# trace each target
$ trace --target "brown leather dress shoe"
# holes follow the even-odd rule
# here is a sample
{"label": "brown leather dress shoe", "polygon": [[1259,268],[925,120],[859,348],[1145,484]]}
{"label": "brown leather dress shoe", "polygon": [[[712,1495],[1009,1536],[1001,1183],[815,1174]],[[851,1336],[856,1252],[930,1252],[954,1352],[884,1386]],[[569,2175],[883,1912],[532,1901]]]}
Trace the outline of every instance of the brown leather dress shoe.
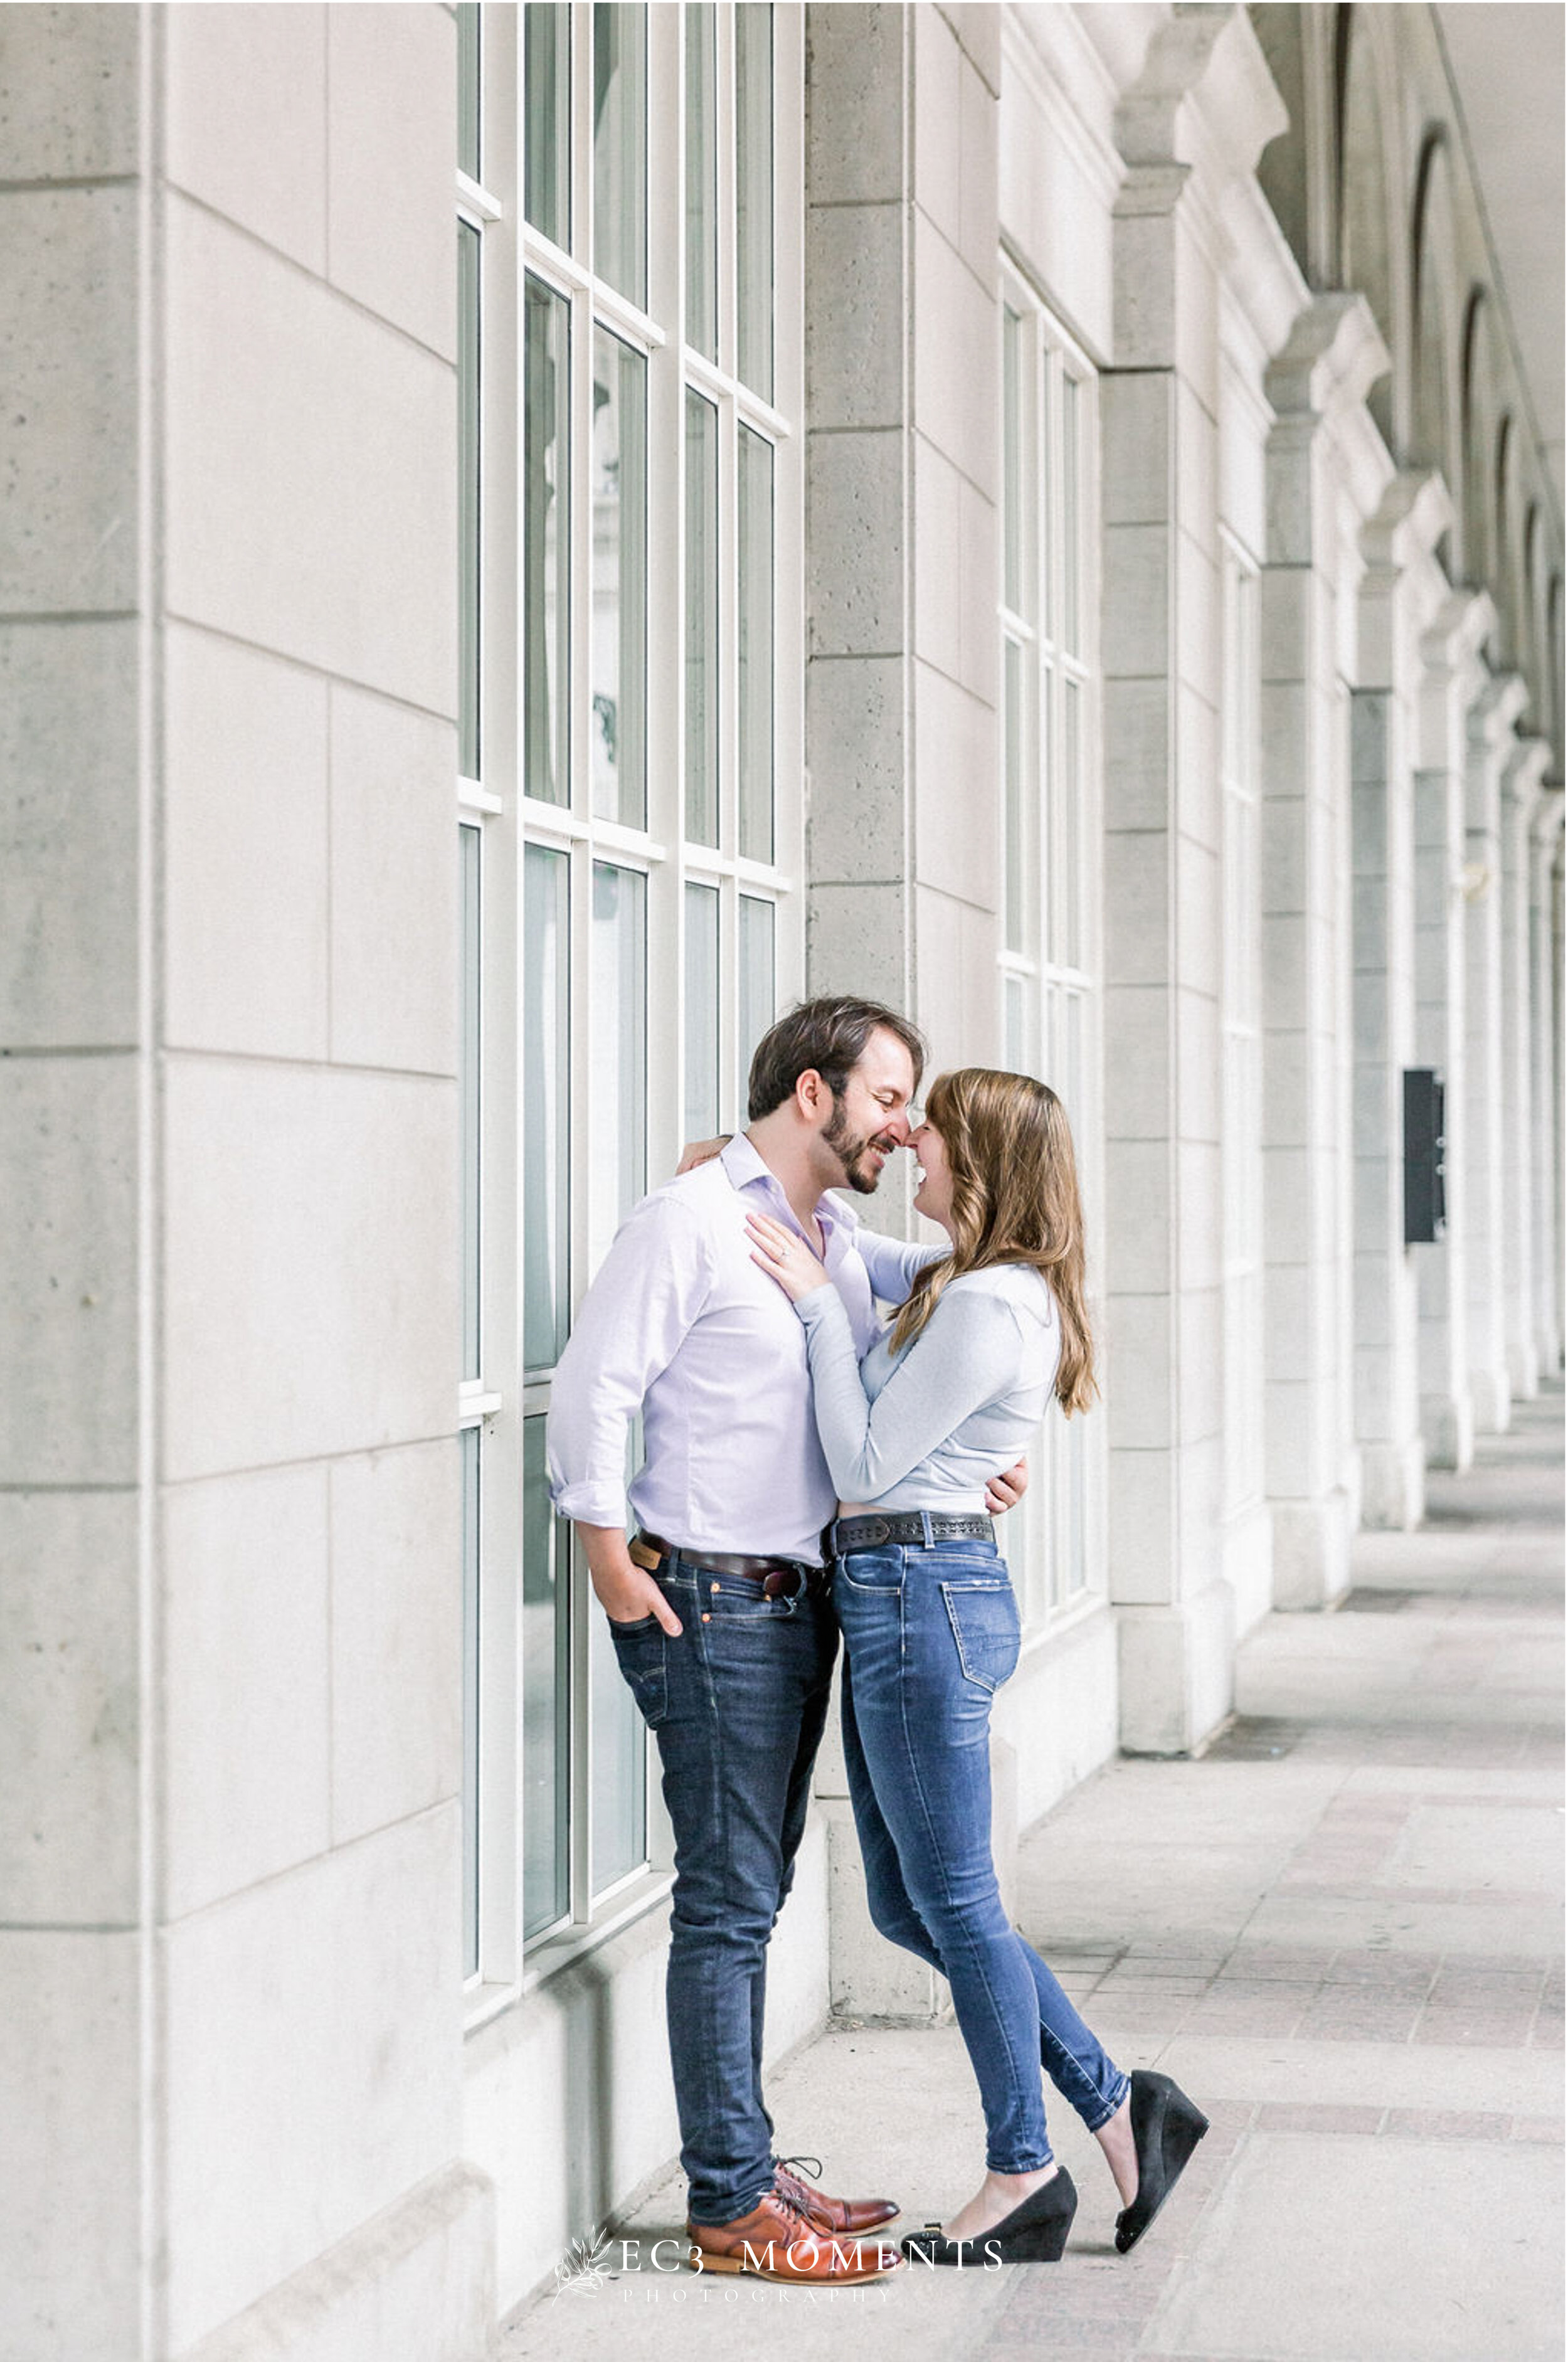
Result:
{"label": "brown leather dress shoe", "polygon": [[[885,2199],[842,2199],[829,2195],[814,2186],[814,2177],[823,2169],[816,2158],[792,2158],[778,2161],[775,2185],[806,2213],[817,2229],[831,2235],[858,2235],[896,2218],[901,2210],[896,2202]],[[809,2182],[796,2168],[813,2171],[813,2179]]]}
{"label": "brown leather dress shoe", "polygon": [[903,2258],[897,2247],[824,2235],[806,2212],[775,2186],[749,2213],[722,2226],[688,2223],[692,2269],[715,2273],[751,2274],[773,2281],[819,2287],[845,2287],[863,2284],[900,2268]]}

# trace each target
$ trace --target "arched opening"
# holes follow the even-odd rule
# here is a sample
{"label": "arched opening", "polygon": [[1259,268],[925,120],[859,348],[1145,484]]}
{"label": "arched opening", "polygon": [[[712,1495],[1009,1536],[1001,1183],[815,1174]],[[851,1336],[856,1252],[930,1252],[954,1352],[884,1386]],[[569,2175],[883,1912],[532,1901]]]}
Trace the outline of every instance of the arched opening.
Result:
{"label": "arched opening", "polygon": [[1397,155],[1397,114],[1385,104],[1382,54],[1374,12],[1347,6],[1341,7],[1336,28],[1336,111],[1339,165],[1339,255],[1341,285],[1364,293],[1396,364],[1394,378],[1382,380],[1369,396],[1369,406],[1391,450],[1396,447],[1397,390],[1403,305],[1398,300],[1388,175],[1389,160]]}
{"label": "arched opening", "polygon": [[1301,271],[1311,284],[1313,277],[1309,237],[1309,125],[1302,12],[1297,8],[1253,5],[1247,14],[1287,113],[1288,127],[1264,149],[1257,169],[1258,181]]}
{"label": "arched opening", "polygon": [[[1452,493],[1458,493],[1457,425],[1453,397],[1453,355],[1448,271],[1453,249],[1445,137],[1441,127],[1429,131],[1422,147],[1415,182],[1410,246],[1413,311],[1409,361],[1409,460],[1440,470]],[[1445,534],[1437,552],[1452,575],[1454,570],[1450,535]]]}
{"label": "arched opening", "polygon": [[1485,459],[1491,380],[1487,366],[1489,334],[1486,290],[1479,285],[1472,288],[1466,305],[1462,343],[1460,443],[1462,480],[1460,502],[1462,541],[1460,558],[1463,578],[1474,585],[1486,581],[1491,570],[1490,513]]}
{"label": "arched opening", "polygon": [[1529,682],[1529,723],[1531,729],[1544,736],[1550,725],[1543,657],[1543,620],[1539,594],[1538,576],[1540,565],[1540,509],[1533,500],[1526,511],[1523,527],[1518,591],[1519,604],[1518,663]]}
{"label": "arched opening", "polygon": [[1551,717],[1549,733],[1553,749],[1553,772],[1559,781],[1564,778],[1563,694],[1564,646],[1563,641],[1563,586],[1561,575],[1553,575],[1549,586],[1546,605],[1547,700]]}
{"label": "arched opening", "polygon": [[1512,505],[1514,423],[1511,413],[1505,413],[1498,425],[1492,486],[1493,567],[1489,584],[1498,613],[1497,660],[1506,666],[1517,661],[1518,620],[1515,602],[1516,540]]}

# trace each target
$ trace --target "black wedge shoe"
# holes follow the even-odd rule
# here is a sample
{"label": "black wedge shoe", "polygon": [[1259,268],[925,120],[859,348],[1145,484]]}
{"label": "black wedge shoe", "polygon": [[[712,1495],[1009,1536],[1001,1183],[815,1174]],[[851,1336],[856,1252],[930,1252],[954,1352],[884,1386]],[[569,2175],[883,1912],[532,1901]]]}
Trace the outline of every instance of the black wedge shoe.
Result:
{"label": "black wedge shoe", "polygon": [[900,2244],[911,2261],[984,2269],[992,2263],[1059,2262],[1077,2205],[1077,2192],[1066,2168],[1063,2167],[990,2231],[967,2239],[946,2238],[938,2224],[928,2224],[922,2233],[906,2235]]}
{"label": "black wedge shoe", "polygon": [[1139,2188],[1133,2202],[1118,2215],[1114,2244],[1119,2253],[1128,2253],[1154,2220],[1175,2186],[1197,2145],[1209,2128],[1209,2122],[1166,2074],[1135,2069],[1131,2075],[1131,2121],[1139,2169]]}

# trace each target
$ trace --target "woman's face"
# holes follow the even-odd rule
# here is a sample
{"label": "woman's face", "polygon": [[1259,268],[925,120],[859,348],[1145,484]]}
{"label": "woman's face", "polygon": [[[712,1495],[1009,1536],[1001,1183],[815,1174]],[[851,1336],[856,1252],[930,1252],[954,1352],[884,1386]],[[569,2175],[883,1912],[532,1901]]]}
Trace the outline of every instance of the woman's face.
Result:
{"label": "woman's face", "polygon": [[952,1208],[951,1176],[944,1142],[929,1118],[925,1117],[910,1142],[917,1164],[918,1187],[912,1202],[916,1210],[944,1227]]}

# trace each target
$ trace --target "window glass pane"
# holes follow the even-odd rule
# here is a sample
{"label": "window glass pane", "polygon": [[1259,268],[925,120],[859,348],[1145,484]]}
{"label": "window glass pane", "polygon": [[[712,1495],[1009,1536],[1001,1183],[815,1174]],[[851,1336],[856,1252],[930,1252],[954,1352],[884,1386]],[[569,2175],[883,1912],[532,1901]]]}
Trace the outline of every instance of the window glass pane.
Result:
{"label": "window glass pane", "polygon": [[1053,897],[1055,891],[1057,845],[1055,826],[1055,800],[1057,790],[1055,768],[1059,726],[1055,710],[1056,680],[1053,668],[1047,663],[1038,675],[1036,720],[1038,738],[1032,771],[1026,762],[1024,778],[1032,826],[1038,813],[1037,834],[1045,871],[1043,881],[1037,877],[1032,888],[1036,907],[1033,918],[1044,961],[1056,961]]}
{"label": "window glass pane", "polygon": [[646,822],[646,359],[601,327],[594,333],[592,637],[591,645],[592,795],[594,813],[638,829]]}
{"label": "window glass pane", "polygon": [[458,222],[458,360],[459,492],[458,513],[459,586],[458,600],[459,769],[464,778],[480,778],[480,234],[469,224]]}
{"label": "window glass pane", "polygon": [[592,954],[593,1028],[591,1087],[595,1147],[588,1179],[592,1263],[595,1266],[608,1248],[617,1227],[646,1190],[646,879],[640,874],[612,864],[595,863],[593,872]]}
{"label": "window glass pane", "polygon": [[738,432],[739,549],[738,666],[740,797],[740,853],[746,858],[770,862],[773,856],[774,748],[773,675],[774,668],[774,556],[773,448],[764,438],[743,425]]}
{"label": "window glass pane", "polygon": [[1081,687],[1076,679],[1066,676],[1062,682],[1062,719],[1060,759],[1049,784],[1054,820],[1054,922],[1053,962],[1058,966],[1079,966],[1082,956],[1080,913],[1082,898],[1081,855]]}
{"label": "window glass pane", "polygon": [[567,302],[532,277],[526,281],[525,421],[525,793],[551,804],[569,801],[568,632],[569,624],[569,309]]}
{"label": "window glass pane", "polygon": [[[1061,1604],[1085,1584],[1085,1467],[1082,1421],[1066,1422],[1055,1417],[1048,1421],[1050,1484],[1053,1500],[1050,1595],[1054,1604]],[[1082,1184],[1088,1179],[1083,1169],[1085,1109],[1083,1085],[1083,998],[1077,992],[1058,990],[1050,995],[1050,1063],[1045,1077],[1060,1098],[1074,1135]]]}
{"label": "window glass pane", "polygon": [[685,6],[686,182],[686,341],[711,360],[717,360],[718,250],[716,212],[716,116],[715,8],[711,0]]}
{"label": "window glass pane", "polygon": [[555,1521],[549,1503],[543,1417],[526,1418],[523,1429],[523,1634],[524,1915],[525,1935],[533,1935],[564,1916],[569,1906],[568,1818],[570,1657],[569,1528]]}
{"label": "window glass pane", "polygon": [[526,220],[559,247],[570,246],[570,11],[558,5],[529,5],[525,7],[525,145],[524,201]]}
{"label": "window glass pane", "polygon": [[1003,973],[1003,1059],[1008,1071],[1030,1075],[1034,1072],[1032,1029],[1029,1021],[1029,1009],[1034,988],[1032,982],[1014,973]]}
{"label": "window glass pane", "polygon": [[460,170],[476,182],[481,180],[480,124],[480,9],[476,0],[460,0],[457,9],[458,72],[458,162]]}
{"label": "window glass pane", "polygon": [[480,1429],[477,1426],[462,1429],[460,1437],[462,1477],[463,1756],[462,1788],[463,1823],[463,1937],[465,1978],[477,1974],[480,1963],[479,1913],[480,1482]]}
{"label": "window glass pane", "polygon": [[[1055,1507],[1055,1532],[1053,1538],[1053,1596],[1059,1604],[1084,1587],[1086,1581],[1086,1488],[1085,1429],[1081,1419],[1067,1422],[1053,1418],[1048,1429],[1051,1438],[1051,1476]],[[1052,1022],[1053,1050],[1052,1070],[1047,1077],[1062,1101],[1071,1130],[1079,1163],[1080,1182],[1087,1185],[1088,1177],[1084,1169],[1086,1108],[1084,1093],[1084,998],[1078,991],[1063,991],[1053,995]]]}
{"label": "window glass pane", "polygon": [[1086,1429],[1077,1419],[1065,1432],[1067,1465],[1061,1496],[1064,1506],[1064,1530],[1060,1548],[1068,1597],[1088,1588]]}
{"label": "window glass pane", "polygon": [[719,1130],[719,937],[720,897],[716,889],[688,883],[685,891],[685,1074],[684,1139],[689,1142],[712,1137]]}
{"label": "window glass pane", "polygon": [[593,9],[594,79],[593,199],[594,205],[594,270],[623,295],[646,308],[646,6],[602,4]]}
{"label": "window glass pane", "polygon": [[[1033,511],[1038,525],[1039,549],[1035,575],[1040,609],[1039,626],[1048,637],[1058,628],[1058,594],[1055,578],[1058,554],[1057,472],[1052,462],[1052,425],[1056,398],[1057,371],[1049,358],[1034,373],[1038,394],[1038,414],[1025,424],[1035,472]],[[1032,349],[1034,331],[1031,326]]]}
{"label": "window glass pane", "polygon": [[1080,654],[1080,505],[1078,493],[1080,390],[1077,381],[1064,372],[1062,379],[1062,583],[1063,600],[1062,635],[1065,646],[1073,654]]}
{"label": "window glass pane", "polygon": [[646,1860],[646,1726],[625,1681],[621,1677],[606,1617],[595,1609],[590,1620],[590,1677],[592,1747],[591,1875],[594,1896],[640,1867]]}
{"label": "window glass pane", "polygon": [[1004,602],[1015,614],[1029,615],[1032,604],[1026,607],[1023,547],[1028,492],[1024,482],[1022,438],[1025,411],[1025,353],[1022,320],[1011,309],[1003,308],[1003,501],[1002,504]]}
{"label": "window glass pane", "polygon": [[463,1254],[463,1314],[461,1374],[466,1380],[480,1376],[480,1107],[481,832],[476,825],[459,827],[460,864],[459,883],[462,995],[460,1057]]}
{"label": "window glass pane", "polygon": [[770,402],[773,394],[773,97],[772,7],[749,2],[735,8],[736,240],[737,272],[737,372],[742,381]]}
{"label": "window glass pane", "polygon": [[1033,874],[1033,793],[1027,766],[1024,712],[1026,652],[1010,638],[1004,642],[1004,700],[1003,732],[1005,865],[1005,946],[1026,955],[1033,950],[1037,885]]}
{"label": "window glass pane", "polygon": [[569,1315],[569,1054],[568,855],[530,844],[525,850],[524,907],[523,1071],[525,1121],[524,1180],[525,1360],[530,1370],[552,1368],[565,1344]]}
{"label": "window glass pane", "polygon": [[[997,1537],[1018,1594],[1022,1621],[1026,1626],[1037,1624],[1050,1605],[1049,1540],[1052,1521],[1049,1494],[1051,1463],[1048,1433],[1037,1449],[1043,1467],[1021,1503],[1006,1515],[1004,1529]],[[1034,1477],[1034,1456],[1032,1452],[1031,1473]]]}
{"label": "window glass pane", "polygon": [[747,1099],[746,1082],[751,1057],[758,1041],[773,1022],[776,1011],[775,911],[773,904],[745,895],[739,899],[738,968],[739,972],[737,1109],[744,1111]]}
{"label": "window glass pane", "polygon": [[1082,1080],[1082,996],[1079,992],[1058,989],[1051,994],[1050,1025],[1051,1064],[1044,1078],[1061,1099],[1071,1130],[1078,1159],[1080,1186],[1084,1181],[1082,1150],[1078,1136],[1083,1118]]}
{"label": "window glass pane", "polygon": [[689,388],[686,396],[685,635],[686,833],[694,843],[714,846],[718,842],[718,419],[715,406]]}

